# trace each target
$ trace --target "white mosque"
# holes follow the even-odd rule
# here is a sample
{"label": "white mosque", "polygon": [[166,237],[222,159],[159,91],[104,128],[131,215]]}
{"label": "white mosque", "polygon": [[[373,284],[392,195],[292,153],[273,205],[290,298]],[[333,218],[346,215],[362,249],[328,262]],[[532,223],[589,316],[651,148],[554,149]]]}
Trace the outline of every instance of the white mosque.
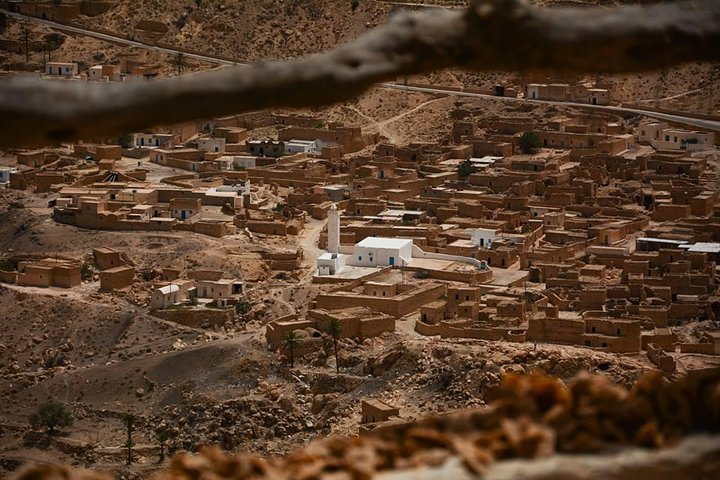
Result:
{"label": "white mosque", "polygon": [[[372,267],[406,266],[414,259],[429,259],[442,260],[449,263],[458,262],[470,264],[482,270],[487,270],[487,265],[474,258],[430,252],[425,252],[413,243],[412,239],[380,237],[367,237],[353,246],[351,253],[340,253],[340,213],[334,203],[328,213],[328,233],[327,252],[317,258],[317,274],[321,276],[336,275],[342,272],[346,266],[359,267]],[[489,247],[495,238],[495,231],[479,229],[473,235],[473,240],[479,245]]]}
{"label": "white mosque", "polygon": [[322,254],[317,261],[319,275],[335,275],[341,272],[346,265],[364,267],[406,266],[412,258],[413,246],[413,241],[408,239],[377,237],[368,237],[354,245],[352,254],[340,254],[340,213],[334,203],[328,213],[328,232],[327,253]]}

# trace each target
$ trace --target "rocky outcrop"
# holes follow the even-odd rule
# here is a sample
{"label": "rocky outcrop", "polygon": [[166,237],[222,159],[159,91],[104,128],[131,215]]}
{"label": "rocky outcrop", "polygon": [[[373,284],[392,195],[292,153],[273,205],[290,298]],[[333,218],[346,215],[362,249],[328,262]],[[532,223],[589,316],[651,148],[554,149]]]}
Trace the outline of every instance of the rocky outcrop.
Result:
{"label": "rocky outcrop", "polygon": [[[499,397],[488,407],[428,418],[416,422],[394,423],[377,428],[367,435],[349,438],[336,436],[319,439],[283,458],[266,459],[249,454],[229,455],[217,449],[204,449],[197,456],[179,455],[172,462],[168,470],[159,474],[159,480],[274,478],[380,478],[386,480],[425,478],[460,478],[556,480],[602,479],[607,480],[668,480],[678,478],[716,478],[720,469],[720,368],[693,374],[670,384],[657,371],[644,376],[629,391],[600,376],[580,375],[567,385],[546,376],[509,374],[504,377]],[[39,467],[25,470],[17,479],[24,480],[104,478],[100,475],[83,477],[62,467]],[[279,412],[263,408],[248,413],[271,420]],[[277,408],[292,409],[292,403],[276,392]],[[236,423],[247,416],[238,412],[228,423]],[[228,412],[209,411],[202,414],[220,417]],[[275,435],[284,435],[275,424]],[[185,422],[193,423],[189,415],[184,415]]]}

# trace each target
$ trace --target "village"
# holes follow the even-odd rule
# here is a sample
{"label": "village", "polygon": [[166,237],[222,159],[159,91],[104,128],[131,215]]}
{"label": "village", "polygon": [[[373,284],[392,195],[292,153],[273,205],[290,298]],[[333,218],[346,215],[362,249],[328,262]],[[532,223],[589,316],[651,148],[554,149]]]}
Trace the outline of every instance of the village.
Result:
{"label": "village", "polygon": [[[418,76],[376,88],[356,102],[313,110],[258,111],[37,148],[0,149],[0,302],[14,318],[27,320],[0,338],[0,373],[9,380],[0,393],[8,402],[0,411],[4,435],[0,473],[13,470],[34,454],[108,468],[123,462],[121,412],[132,411],[140,420],[136,459],[149,472],[158,453],[153,425],[161,425],[170,451],[196,450],[205,443],[277,455],[322,434],[368,432],[437,413],[486,404],[497,391],[502,373],[542,371],[565,379],[581,371],[599,372],[628,387],[642,372],[659,371],[667,379],[720,365],[720,147],[720,131],[662,117],[623,102],[610,83],[556,81],[455,86]],[[29,441],[28,426],[12,416],[27,394],[31,400],[24,408],[62,397],[77,404],[78,430],[44,451]],[[55,83],[152,82],[164,75],[146,65],[79,64],[71,58],[55,58],[30,75]],[[93,433],[99,424],[110,430],[110,442]],[[55,311],[64,317],[53,326]]]}
{"label": "village", "polygon": [[[714,133],[683,129],[645,118],[635,125],[611,114],[580,113],[539,122],[527,116],[454,121],[448,142],[395,145],[357,127],[330,124],[319,128],[313,116],[262,113],[215,119],[132,135],[122,145],[110,143],[76,144],[67,155],[45,150],[17,152],[13,166],[2,167],[7,188],[48,194],[53,221],[84,229],[192,232],[208,236],[287,237],[288,249],[263,253],[272,270],[295,271],[305,257],[317,256],[307,280],[327,287],[308,303],[343,324],[343,336],[365,339],[395,329],[395,321],[411,320],[420,335],[516,342],[568,344],[624,353],[648,352],[650,360],[674,372],[677,353],[719,354],[720,338],[713,330],[689,338],[682,327],[686,322],[715,321],[720,308],[714,278],[719,245],[711,222],[717,222],[717,152]],[[202,324],[195,312],[209,301],[219,309],[199,316],[219,326],[243,297],[243,280],[230,278],[222,271],[185,271],[164,268],[150,293],[153,312],[188,305],[172,314],[174,321],[193,326]],[[83,264],[63,259],[24,259],[21,251],[5,258],[4,281],[20,285],[71,288],[81,284]],[[92,250],[101,290],[111,291],[131,285],[137,276],[131,260],[120,260],[125,253],[101,247]],[[310,310],[299,318],[296,311],[267,324],[268,345],[276,348],[290,332],[324,331]],[[310,219],[326,223],[307,253],[297,243]],[[77,65],[48,64],[48,76],[52,71],[77,73]],[[544,86],[533,84],[525,88],[530,98],[537,98]],[[254,131],[274,129],[273,137],[257,138]],[[74,157],[83,167],[67,168]]]}

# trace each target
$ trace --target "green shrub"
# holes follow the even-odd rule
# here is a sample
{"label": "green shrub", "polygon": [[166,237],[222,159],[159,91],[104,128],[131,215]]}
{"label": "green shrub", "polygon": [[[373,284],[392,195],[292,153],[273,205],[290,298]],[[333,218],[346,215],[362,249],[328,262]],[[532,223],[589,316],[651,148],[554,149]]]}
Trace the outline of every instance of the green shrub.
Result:
{"label": "green shrub", "polygon": [[60,433],[61,429],[69,426],[74,423],[74,419],[67,408],[62,404],[53,402],[49,402],[40,406],[37,412],[31,415],[29,419],[33,428],[44,428],[48,435],[54,436]]}
{"label": "green shrub", "polygon": [[458,177],[461,179],[465,179],[472,174],[476,172],[476,169],[468,159],[458,165],[457,172],[458,170]]}
{"label": "green shrub", "polygon": [[519,141],[519,147],[522,153],[527,154],[531,154],[536,152],[541,145],[540,138],[533,132],[526,132],[521,135]]}

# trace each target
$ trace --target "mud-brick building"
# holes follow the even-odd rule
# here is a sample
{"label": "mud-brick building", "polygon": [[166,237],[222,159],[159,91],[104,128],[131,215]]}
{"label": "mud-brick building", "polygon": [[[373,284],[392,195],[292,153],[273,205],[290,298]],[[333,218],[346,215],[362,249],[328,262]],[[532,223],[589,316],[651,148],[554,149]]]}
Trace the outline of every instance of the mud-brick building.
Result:
{"label": "mud-brick building", "polygon": [[363,400],[361,404],[362,418],[361,423],[372,423],[388,421],[394,417],[399,417],[399,408],[394,407],[376,399],[370,399],[366,400]]}
{"label": "mud-brick building", "polygon": [[71,288],[81,284],[81,266],[79,262],[59,259],[47,258],[35,261],[26,261],[18,263],[17,284],[27,286]]}
{"label": "mud-brick building", "polygon": [[122,254],[118,251],[114,249],[106,247],[93,248],[93,255],[95,264],[100,271],[105,270],[125,265],[122,259]]}
{"label": "mud-brick building", "polygon": [[111,291],[131,285],[135,278],[135,268],[126,266],[119,266],[101,271],[99,275],[101,284],[100,289],[104,291]]}
{"label": "mud-brick building", "polygon": [[[391,332],[395,330],[395,318],[385,314],[377,312],[365,307],[354,307],[345,309],[327,310],[321,308],[310,310],[305,319],[300,319],[294,314],[271,321],[266,327],[266,339],[268,346],[272,349],[280,347],[287,333],[293,331],[298,333],[301,339],[306,337],[313,338],[322,332],[328,332],[330,324],[334,319],[340,323],[340,338],[356,338],[361,340],[378,336],[385,332]],[[299,356],[321,348],[322,344],[318,343],[313,345],[301,345]]]}
{"label": "mud-brick building", "polygon": [[528,320],[528,328],[526,334],[527,341],[538,342],[556,343],[596,348],[615,353],[633,353],[641,351],[641,320],[633,318],[610,318],[596,315],[603,312],[585,312],[581,318],[571,318],[533,317]]}

